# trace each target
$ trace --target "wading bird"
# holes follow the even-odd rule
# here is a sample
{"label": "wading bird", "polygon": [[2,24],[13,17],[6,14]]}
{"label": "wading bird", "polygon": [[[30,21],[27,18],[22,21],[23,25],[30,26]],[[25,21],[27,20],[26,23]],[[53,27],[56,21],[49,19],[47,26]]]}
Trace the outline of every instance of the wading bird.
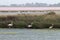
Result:
{"label": "wading bird", "polygon": [[31,28],[33,23],[32,23],[28,25],[28,28]]}
{"label": "wading bird", "polygon": [[13,25],[13,22],[12,22],[8,24],[8,26],[10,29]]}
{"label": "wading bird", "polygon": [[53,23],[49,28],[50,29],[52,29],[54,25]]}

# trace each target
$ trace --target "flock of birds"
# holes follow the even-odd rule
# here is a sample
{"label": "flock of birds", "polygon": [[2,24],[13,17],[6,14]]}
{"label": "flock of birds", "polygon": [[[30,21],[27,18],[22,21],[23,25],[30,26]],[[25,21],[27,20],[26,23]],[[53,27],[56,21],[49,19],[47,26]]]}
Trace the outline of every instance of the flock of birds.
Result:
{"label": "flock of birds", "polygon": [[[13,25],[13,22],[12,22],[8,24],[8,26],[10,29]],[[31,28],[33,23],[32,23],[28,25],[28,28]],[[49,25],[49,29],[52,29],[54,25],[53,23],[50,27]]]}

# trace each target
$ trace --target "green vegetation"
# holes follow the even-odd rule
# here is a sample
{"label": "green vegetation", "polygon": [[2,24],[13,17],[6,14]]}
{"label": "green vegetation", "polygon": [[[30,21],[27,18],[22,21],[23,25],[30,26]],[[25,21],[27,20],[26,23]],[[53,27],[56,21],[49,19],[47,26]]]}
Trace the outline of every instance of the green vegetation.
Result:
{"label": "green vegetation", "polygon": [[24,14],[17,15],[11,16],[12,15],[8,16],[0,16],[0,28],[9,28],[7,25],[11,22],[13,22],[13,24],[12,28],[29,28],[26,26],[29,26],[27,25],[33,23],[31,28],[38,28],[36,29],[41,28],[50,28],[48,27],[52,25],[50,24],[54,24],[54,28],[60,28],[60,15],[55,14],[54,12],[50,12],[50,13],[42,15],[36,15]]}
{"label": "green vegetation", "polygon": [[47,14],[49,15],[55,15],[56,13],[52,11]]}

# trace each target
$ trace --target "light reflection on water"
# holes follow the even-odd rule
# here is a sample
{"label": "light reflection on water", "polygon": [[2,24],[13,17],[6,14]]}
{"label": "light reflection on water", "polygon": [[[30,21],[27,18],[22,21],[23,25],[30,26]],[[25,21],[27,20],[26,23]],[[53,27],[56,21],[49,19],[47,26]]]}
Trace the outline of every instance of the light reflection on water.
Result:
{"label": "light reflection on water", "polygon": [[50,29],[52,30],[48,29],[0,29],[0,40],[60,40],[60,30],[58,29]]}

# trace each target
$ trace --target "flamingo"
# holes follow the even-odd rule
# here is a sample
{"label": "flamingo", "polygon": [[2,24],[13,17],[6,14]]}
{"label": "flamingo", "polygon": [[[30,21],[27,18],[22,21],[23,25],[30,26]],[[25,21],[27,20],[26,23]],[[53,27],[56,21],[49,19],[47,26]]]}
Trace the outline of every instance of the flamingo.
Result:
{"label": "flamingo", "polygon": [[52,29],[54,25],[53,23],[49,28],[50,29]]}
{"label": "flamingo", "polygon": [[8,24],[8,26],[10,29],[13,25],[13,22],[12,22]]}
{"label": "flamingo", "polygon": [[32,23],[28,25],[29,28],[33,26],[31,25],[34,23]]}

